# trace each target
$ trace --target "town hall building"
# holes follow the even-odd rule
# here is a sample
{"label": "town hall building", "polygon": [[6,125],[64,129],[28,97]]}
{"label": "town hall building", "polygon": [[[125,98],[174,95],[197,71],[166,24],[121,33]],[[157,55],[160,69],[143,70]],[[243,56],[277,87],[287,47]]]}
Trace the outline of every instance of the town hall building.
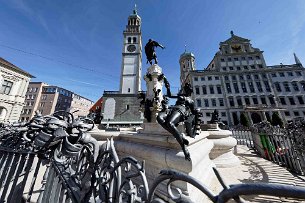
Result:
{"label": "town hall building", "polygon": [[282,119],[285,122],[301,117],[305,117],[305,69],[294,53],[295,64],[286,65],[282,64],[267,67],[262,50],[253,47],[249,40],[238,36],[231,32],[231,37],[227,40],[220,43],[219,50],[207,67],[203,70],[196,70],[194,53],[186,52],[182,54],[179,61],[180,65],[180,77],[181,85],[186,80],[191,82],[194,90],[193,98],[196,106],[203,112],[203,122],[206,123],[211,120],[211,113],[217,108],[221,121],[228,125],[238,125],[240,122],[240,117],[242,113],[246,114],[251,123],[257,123],[263,120],[270,120],[272,114],[276,112]]}

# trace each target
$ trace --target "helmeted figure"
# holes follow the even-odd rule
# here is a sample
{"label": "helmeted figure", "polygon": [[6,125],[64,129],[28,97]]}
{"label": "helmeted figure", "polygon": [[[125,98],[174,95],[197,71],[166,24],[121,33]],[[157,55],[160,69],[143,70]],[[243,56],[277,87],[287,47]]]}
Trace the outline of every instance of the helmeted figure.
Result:
{"label": "helmeted figure", "polygon": [[192,95],[193,90],[190,84],[186,83],[183,89],[179,92],[177,96],[172,96],[170,90],[169,83],[166,83],[165,85],[167,89],[167,96],[170,98],[176,98],[177,100],[174,106],[168,108],[164,108],[158,115],[157,120],[160,125],[174,136],[180,145],[182,149],[187,160],[191,160],[190,155],[186,147],[189,143],[188,140],[183,137],[183,133],[178,131],[177,127],[180,122],[182,122],[185,124],[185,128],[187,135],[194,138],[199,130],[200,125],[200,121],[199,117],[200,115],[199,111],[194,108],[194,102],[191,98],[191,93]]}
{"label": "helmeted figure", "polygon": [[157,58],[156,52],[155,51],[155,47],[161,47],[162,49],[166,48],[157,42],[151,39],[150,38],[148,42],[145,46],[145,52],[147,59],[147,63],[149,62],[152,66],[152,62],[153,58],[155,60],[155,64],[157,64],[158,63]]}

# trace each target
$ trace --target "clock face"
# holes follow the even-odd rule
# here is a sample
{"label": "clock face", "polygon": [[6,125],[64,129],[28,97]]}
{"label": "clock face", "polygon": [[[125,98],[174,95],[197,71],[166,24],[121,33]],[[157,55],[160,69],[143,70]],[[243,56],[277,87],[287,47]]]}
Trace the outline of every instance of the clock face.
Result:
{"label": "clock face", "polygon": [[127,48],[128,51],[130,52],[134,52],[136,50],[136,46],[134,45],[129,45]]}

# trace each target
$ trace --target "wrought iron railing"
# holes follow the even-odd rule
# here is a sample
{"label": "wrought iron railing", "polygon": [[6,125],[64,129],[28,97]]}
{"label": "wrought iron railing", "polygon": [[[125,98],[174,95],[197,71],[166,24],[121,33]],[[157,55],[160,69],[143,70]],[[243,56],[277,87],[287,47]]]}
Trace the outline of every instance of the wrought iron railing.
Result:
{"label": "wrought iron railing", "polygon": [[[191,196],[173,185],[174,181],[184,181],[194,186],[213,202],[225,202],[231,198],[238,202],[244,202],[240,195],[267,195],[305,199],[305,188],[276,184],[239,184],[230,186],[226,185],[218,172],[214,167],[215,175],[224,189],[218,195],[209,190],[203,183],[183,173],[173,170],[162,170],[149,189],[145,173],[145,164],[131,157],[119,158],[115,150],[113,140],[109,140],[101,146],[89,133],[94,124],[90,119],[74,120],[73,115],[65,112],[59,112],[52,116],[45,116],[37,115],[28,123],[22,123],[15,125],[3,125],[0,129],[0,202],[91,202],[165,202],[155,191],[162,183],[168,184],[167,191],[163,191],[172,202],[191,202]],[[42,180],[37,180],[43,175]]]}
{"label": "wrought iron railing", "polygon": [[285,128],[281,128],[273,126],[268,122],[263,122],[256,124],[251,128],[239,127],[232,129],[232,136],[237,139],[237,143],[241,145],[246,145],[250,148],[255,150],[263,157],[298,174],[305,174],[305,129],[303,121],[298,121],[289,123]]}

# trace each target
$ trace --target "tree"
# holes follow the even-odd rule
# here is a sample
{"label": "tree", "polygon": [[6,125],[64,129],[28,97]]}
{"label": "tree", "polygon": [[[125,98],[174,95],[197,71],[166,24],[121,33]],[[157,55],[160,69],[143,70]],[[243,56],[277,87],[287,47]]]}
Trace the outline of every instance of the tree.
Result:
{"label": "tree", "polygon": [[278,126],[283,127],[283,122],[278,113],[276,112],[275,111],[272,115],[272,119],[271,124],[274,126]]}
{"label": "tree", "polygon": [[247,115],[245,114],[247,113],[242,113],[240,116],[240,121],[241,125],[246,126],[244,127],[249,127],[250,125],[249,119]]}

